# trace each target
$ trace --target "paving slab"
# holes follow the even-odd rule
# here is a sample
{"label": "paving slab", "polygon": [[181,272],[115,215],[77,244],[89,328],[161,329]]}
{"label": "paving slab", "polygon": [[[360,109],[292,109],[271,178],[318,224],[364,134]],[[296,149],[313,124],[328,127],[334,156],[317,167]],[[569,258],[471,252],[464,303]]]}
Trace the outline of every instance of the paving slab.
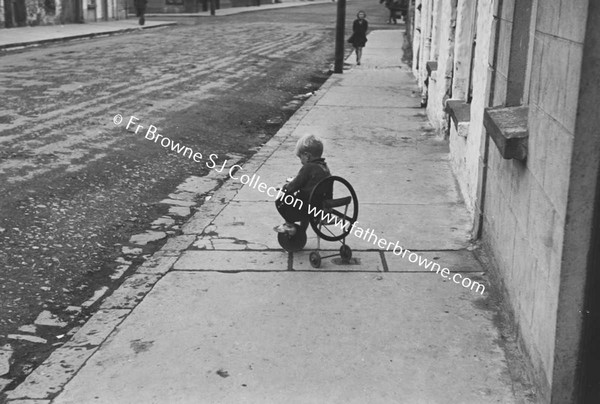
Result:
{"label": "paving slab", "polygon": [[191,245],[195,241],[195,237],[192,235],[179,235],[181,236],[170,237],[165,245],[161,249],[161,251],[168,252],[182,251]]}
{"label": "paving slab", "polygon": [[54,351],[44,363],[34,370],[30,376],[15,389],[7,393],[8,399],[18,399],[22,398],[35,399],[45,399],[57,394],[83,365],[86,361],[131,310],[100,310],[89,319],[84,326],[80,328],[66,344]]}
{"label": "paving slab", "polygon": [[[436,263],[443,268],[447,268],[452,272],[457,272],[466,273],[470,272],[479,273],[486,271],[475,257],[472,251],[466,250],[460,250],[456,251],[413,251],[428,262]],[[391,251],[386,251],[384,254],[389,272],[430,272],[430,269],[424,268],[428,264],[423,261],[423,265],[419,265],[418,261],[412,262],[408,258],[408,253],[403,257]],[[402,254],[402,251],[398,248],[397,252]]]}
{"label": "paving slab", "polygon": [[[337,85],[342,86],[361,87],[365,87],[364,91],[369,91],[376,87],[383,87],[387,88],[392,87],[410,88],[413,89],[414,81],[411,74],[401,74],[409,72],[410,67],[403,65],[388,68],[383,71],[379,72],[375,75],[370,70],[365,68],[361,66],[352,69],[352,74],[343,74],[340,79]],[[398,60],[395,55],[393,60]]]}
{"label": "paving slab", "polygon": [[66,386],[53,404],[134,402],[153,403],[309,403],[452,403],[513,403],[512,392],[503,352],[496,342],[499,337],[492,320],[492,313],[479,309],[475,295],[461,287],[448,287],[431,274],[309,273],[308,272],[228,273],[173,272],[166,275],[119,329]]}
{"label": "paving slab", "polygon": [[199,270],[222,271],[284,271],[288,270],[288,253],[283,251],[233,251],[205,250],[195,251],[191,250],[183,253],[181,257],[174,265],[174,270]]}
{"label": "paving slab", "polygon": [[282,220],[276,210],[273,202],[241,202],[233,201],[228,204],[226,208],[214,219],[212,231],[215,238],[219,238],[237,240],[238,243],[258,245],[265,249],[281,249],[277,240],[277,233],[274,232],[273,227],[282,223]]}
{"label": "paving slab", "polygon": [[345,178],[352,182],[359,204],[377,204],[383,201],[387,204],[428,205],[434,205],[448,203],[461,203],[462,199],[458,190],[454,184],[449,165],[444,161],[439,164],[418,166],[408,166],[391,162],[386,163],[373,167],[371,181],[360,175],[360,168],[349,169],[344,174]]}
{"label": "paving slab", "polygon": [[319,106],[360,106],[369,105],[371,108],[376,107],[404,107],[408,104],[414,104],[416,99],[420,100],[420,95],[409,89],[397,88],[390,87],[386,88],[381,87],[376,89],[378,91],[371,91],[361,94],[361,98],[356,96],[356,90],[351,87],[338,87],[335,91],[331,91],[324,95],[317,104]]}
{"label": "paving slab", "polygon": [[217,187],[219,180],[213,176],[201,177],[193,176],[188,178],[176,188],[178,191],[197,195],[201,195],[211,191]]}
{"label": "paving slab", "polygon": [[137,273],[131,276],[117,289],[107,298],[103,302],[100,307],[102,309],[119,309],[134,308],[143,298],[148,291],[152,288],[161,275]]}
{"label": "paving slab", "polygon": [[161,250],[161,254],[155,254],[142,264],[136,271],[137,273],[141,274],[162,275],[168,272],[179,257],[179,251],[178,251],[172,255],[168,255],[172,253],[166,250],[163,254]]}
{"label": "paving slab", "polygon": [[242,184],[236,181],[228,181],[211,196],[210,203],[204,203],[196,212],[182,227],[182,232],[187,235],[194,234],[201,234],[207,226],[209,226],[216,216],[218,216],[227,205],[227,203],[233,199],[242,186]]}
{"label": "paving slab", "polygon": [[394,50],[389,48],[383,48],[381,49],[371,49],[368,53],[364,51],[361,61],[361,65],[354,68],[357,70],[375,69],[392,68],[402,67],[403,63],[401,56],[394,54]]}
{"label": "paving slab", "polygon": [[465,248],[470,245],[470,219],[462,204],[393,205],[393,209],[389,209],[383,204],[361,204],[358,225],[364,230],[371,229],[374,235],[369,242],[369,237],[364,232],[362,237],[355,232],[351,233],[347,240],[353,249],[375,249],[375,236],[379,239],[383,238],[388,241],[397,241],[402,245],[412,250],[453,250]]}
{"label": "paving slab", "polygon": [[370,32],[369,35],[370,42],[366,48],[365,46],[365,52],[368,49],[372,50],[375,49],[389,49],[394,51],[398,54],[402,55],[403,38],[404,40],[405,31],[401,29],[397,29],[395,30],[375,30]]}
{"label": "paving slab", "polygon": [[62,386],[68,382],[90,357],[98,347],[78,347],[64,347],[56,350],[48,358],[29,375],[26,380],[15,389],[11,391],[7,392],[7,399],[14,399],[27,398],[34,399],[46,399],[60,392]]}
{"label": "paving slab", "polygon": [[[377,203],[382,201],[386,203],[415,204],[435,204],[449,202],[460,203],[462,199],[455,184],[447,154],[435,144],[428,148],[425,144],[419,151],[415,139],[405,136],[373,136],[369,146],[363,137],[358,141],[354,141],[354,137],[365,136],[364,132],[357,134],[354,129],[347,132],[345,140],[333,139],[325,142],[329,149],[326,153],[328,165],[334,175],[341,175],[351,183],[357,194],[359,203]],[[269,187],[280,186],[283,178],[288,174],[295,176],[295,167],[282,159],[273,159],[266,163],[254,174]],[[257,188],[244,186],[234,200],[247,201],[259,201],[274,200],[265,192],[260,192]],[[377,163],[373,165],[370,152],[367,156],[361,152],[363,145],[379,157]],[[345,147],[344,142],[352,142],[357,151],[349,150]],[[399,159],[399,147],[412,149],[403,151]],[[364,175],[365,166],[369,166],[369,176]],[[426,159],[424,155],[426,151],[430,152]],[[322,130],[313,133],[323,134]],[[273,189],[270,194],[276,194]]]}
{"label": "paving slab", "polygon": [[373,124],[377,128],[393,130],[397,129],[402,130],[405,126],[398,126],[399,121],[404,125],[412,125],[416,123],[421,127],[430,127],[427,121],[426,115],[421,108],[410,108],[413,106],[412,101],[410,105],[404,108],[395,108],[387,106],[383,107],[376,107],[365,106],[359,107],[337,106],[314,106],[306,115],[302,120],[301,125],[305,126],[334,127],[342,126],[345,127],[373,127]]}
{"label": "paving slab", "polygon": [[[460,249],[468,246],[470,238],[470,218],[463,205],[458,203],[432,204],[375,204],[361,203],[359,207],[359,219],[356,225],[364,230],[371,229],[374,235],[371,239],[364,233],[352,232],[347,239],[352,248],[359,250],[380,249],[375,245],[376,237],[399,243],[411,249],[426,249],[437,250]],[[214,220],[215,230],[219,238],[228,238],[240,240],[247,244],[262,245],[266,249],[281,249],[272,227],[280,223],[281,219],[277,213],[272,202],[231,202],[225,210]],[[312,243],[313,231],[309,228],[308,233],[309,240],[305,249],[312,249],[316,247],[316,241]]]}
{"label": "paving slab", "polygon": [[63,347],[91,346],[99,346],[117,326],[132,310],[126,309],[101,309],[94,314],[73,336]]}

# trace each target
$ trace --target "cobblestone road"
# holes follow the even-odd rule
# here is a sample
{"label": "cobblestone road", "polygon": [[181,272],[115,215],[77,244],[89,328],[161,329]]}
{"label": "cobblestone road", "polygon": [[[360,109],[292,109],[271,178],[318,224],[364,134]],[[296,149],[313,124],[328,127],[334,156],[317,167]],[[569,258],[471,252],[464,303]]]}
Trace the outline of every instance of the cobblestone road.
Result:
{"label": "cobblestone road", "polygon": [[276,23],[247,23],[243,25],[216,24],[152,31],[102,40],[26,52],[2,59],[0,84],[9,108],[3,114],[0,174],[10,183],[21,182],[49,172],[57,168],[68,168],[73,171],[107,155],[111,147],[119,148],[122,140],[110,127],[110,117],[117,112],[144,114],[149,117],[161,117],[168,111],[188,108],[201,100],[215,97],[249,80],[270,73],[269,66],[278,61],[306,63],[302,60],[293,60],[294,55],[322,44],[327,35],[325,30],[317,30],[305,24],[288,24],[284,30]]}

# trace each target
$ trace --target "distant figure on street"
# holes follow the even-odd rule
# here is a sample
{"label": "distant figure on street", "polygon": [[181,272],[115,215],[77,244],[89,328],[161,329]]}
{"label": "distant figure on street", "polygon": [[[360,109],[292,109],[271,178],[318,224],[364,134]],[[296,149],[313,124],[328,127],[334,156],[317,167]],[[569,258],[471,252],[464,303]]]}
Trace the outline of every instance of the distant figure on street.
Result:
{"label": "distant figure on street", "polygon": [[400,0],[380,0],[380,4],[384,3],[385,7],[388,8],[389,12],[389,17],[387,21],[388,24],[397,24],[396,12],[397,4]]}
{"label": "distant figure on street", "polygon": [[136,16],[139,17],[139,25],[144,25],[145,23],[145,14],[147,2],[147,0],[134,0],[134,4],[136,11]]}
{"label": "distant figure on street", "polygon": [[[308,227],[309,223],[308,203],[310,195],[315,187],[321,180],[330,176],[330,172],[325,160],[322,156],[323,152],[323,143],[318,138],[308,133],[299,139],[295,148],[295,154],[299,158],[302,165],[295,178],[289,180],[282,188],[283,194],[276,200],[276,207],[281,216],[285,219],[285,223],[274,228],[275,231],[293,236],[297,230],[294,222],[300,222],[300,228],[304,230]],[[287,195],[292,195],[299,203],[288,204],[283,202]]]}
{"label": "distant figure on street", "polygon": [[365,45],[367,41],[366,35],[368,30],[368,22],[366,19],[366,13],[361,10],[357,14],[357,19],[353,23],[353,33],[347,41],[352,44],[355,49],[357,65],[361,65],[362,50]]}

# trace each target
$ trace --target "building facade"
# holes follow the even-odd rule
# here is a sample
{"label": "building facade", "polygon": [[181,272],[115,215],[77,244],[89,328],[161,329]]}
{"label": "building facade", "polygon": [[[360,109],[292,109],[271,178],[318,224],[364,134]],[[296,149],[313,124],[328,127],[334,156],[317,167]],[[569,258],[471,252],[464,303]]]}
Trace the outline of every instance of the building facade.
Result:
{"label": "building facade", "polygon": [[[198,12],[209,11],[210,7],[210,0],[148,0],[148,13],[194,13]],[[215,9],[234,7],[257,6],[279,2],[274,0],[215,0]]]}
{"label": "building facade", "polygon": [[75,23],[120,19],[124,19],[127,5],[126,0],[0,0],[0,27],[8,28],[22,26],[30,26],[54,24]]}
{"label": "building facade", "polygon": [[413,70],[421,91],[421,102],[439,135],[448,139],[453,170],[465,201],[471,213],[473,238],[480,239],[492,263],[492,280],[503,295],[507,311],[511,314],[521,347],[530,361],[531,376],[544,403],[600,402],[600,380],[591,378],[599,374],[599,303],[593,292],[599,285],[599,205],[600,119],[597,107],[600,96],[600,2],[584,0],[415,0],[411,7],[412,25]]}
{"label": "building facade", "polygon": [[[135,15],[134,0],[0,0],[0,28],[56,24],[92,22],[125,19],[127,15]],[[148,0],[147,7],[147,13],[194,13],[210,10],[210,0]],[[232,7],[249,6],[258,6],[262,4],[272,4],[281,0],[214,0],[216,9]]]}

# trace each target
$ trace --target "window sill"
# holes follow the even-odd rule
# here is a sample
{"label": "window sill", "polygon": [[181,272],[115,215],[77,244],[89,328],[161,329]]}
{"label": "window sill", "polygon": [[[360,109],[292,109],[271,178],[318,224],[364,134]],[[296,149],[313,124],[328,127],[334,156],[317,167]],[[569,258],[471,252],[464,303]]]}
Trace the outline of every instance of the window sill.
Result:
{"label": "window sill", "polygon": [[528,148],[527,144],[528,140],[528,106],[519,106],[517,107],[500,107],[486,108],[484,112],[484,125],[489,135],[493,140],[504,159],[514,159],[522,161],[526,160]]}
{"label": "window sill", "polygon": [[445,107],[445,112],[448,113],[452,121],[459,136],[467,138],[469,126],[470,120],[470,111],[471,109],[469,104],[462,100],[454,99],[447,99]]}
{"label": "window sill", "polygon": [[432,72],[437,71],[438,65],[437,61],[430,61],[426,62],[426,69],[428,73],[429,77],[430,76]]}

